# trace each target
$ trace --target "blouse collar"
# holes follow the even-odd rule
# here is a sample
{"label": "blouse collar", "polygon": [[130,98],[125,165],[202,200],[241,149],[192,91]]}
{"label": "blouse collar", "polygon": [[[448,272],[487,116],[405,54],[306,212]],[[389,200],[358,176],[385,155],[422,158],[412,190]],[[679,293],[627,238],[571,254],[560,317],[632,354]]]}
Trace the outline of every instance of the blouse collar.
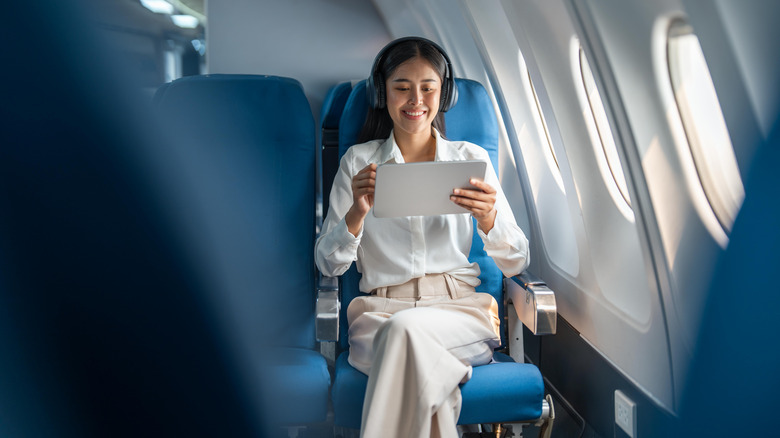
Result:
{"label": "blouse collar", "polygon": [[[371,163],[381,164],[390,163],[405,163],[404,158],[395,140],[392,130],[389,136],[368,161]],[[434,137],[436,141],[436,151],[434,161],[451,161],[455,159],[450,152],[450,148],[445,146],[445,141],[436,128],[432,128]]]}

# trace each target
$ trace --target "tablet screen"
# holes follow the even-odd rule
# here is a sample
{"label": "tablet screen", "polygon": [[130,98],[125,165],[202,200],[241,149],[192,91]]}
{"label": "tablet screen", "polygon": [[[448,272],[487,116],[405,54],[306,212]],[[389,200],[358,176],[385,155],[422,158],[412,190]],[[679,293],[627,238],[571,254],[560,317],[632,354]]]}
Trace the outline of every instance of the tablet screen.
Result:
{"label": "tablet screen", "polygon": [[432,161],[425,162],[398,164],[385,164],[378,166],[377,171],[373,211],[374,217],[381,218],[468,213],[468,211],[452,202],[449,198],[454,188],[474,188],[468,181],[472,178],[485,179],[486,162],[480,161]]}

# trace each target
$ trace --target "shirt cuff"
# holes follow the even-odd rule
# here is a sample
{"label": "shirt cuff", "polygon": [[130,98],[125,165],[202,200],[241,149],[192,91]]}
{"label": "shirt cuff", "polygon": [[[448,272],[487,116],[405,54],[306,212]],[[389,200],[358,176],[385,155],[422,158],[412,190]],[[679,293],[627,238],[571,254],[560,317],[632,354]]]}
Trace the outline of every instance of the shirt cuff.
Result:
{"label": "shirt cuff", "polygon": [[363,232],[363,227],[361,226],[358,236],[353,236],[349,230],[344,217],[343,217],[333,230],[334,239],[338,246],[356,250],[361,240]]}
{"label": "shirt cuff", "polygon": [[478,226],[476,227],[479,235],[482,239],[485,246],[488,247],[496,247],[505,244],[509,241],[508,239],[507,230],[502,225],[497,216],[496,220],[494,221],[494,225],[490,231],[486,233]]}

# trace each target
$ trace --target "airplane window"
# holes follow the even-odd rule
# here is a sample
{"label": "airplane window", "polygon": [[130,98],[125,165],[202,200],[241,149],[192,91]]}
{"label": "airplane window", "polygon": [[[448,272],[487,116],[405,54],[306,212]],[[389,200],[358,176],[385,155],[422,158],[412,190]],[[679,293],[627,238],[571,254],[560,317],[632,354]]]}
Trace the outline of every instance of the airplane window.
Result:
{"label": "airplane window", "polygon": [[533,97],[536,110],[534,119],[537,126],[537,130],[544,133],[547,144],[547,151],[550,153],[544,155],[552,172],[556,183],[563,193],[565,193],[565,191],[560,172],[560,166],[552,143],[547,124],[542,111],[540,102],[529,71],[525,67],[521,54],[521,60],[522,66],[525,70],[527,81],[527,86],[530,90],[530,93]]}
{"label": "airplane window", "polygon": [[616,203],[626,217],[633,218],[629,193],[616,146],[608,120],[605,108],[596,85],[595,79],[584,51],[580,45],[579,52],[579,65],[582,81],[590,111],[584,114],[596,152],[599,168]]}
{"label": "airplane window", "polygon": [[700,182],[711,207],[722,227],[728,234],[744,197],[744,189],[733,148],[713,83],[698,39],[689,25],[679,22],[670,28],[667,44],[667,59],[672,87],[687,141]]}
{"label": "airplane window", "polygon": [[539,117],[538,121],[541,125],[545,134],[551,155],[555,164],[556,168],[560,169],[557,157],[553,148],[548,129],[541,107],[535,88],[531,79],[530,73],[528,73],[527,76],[530,87],[535,103]]}

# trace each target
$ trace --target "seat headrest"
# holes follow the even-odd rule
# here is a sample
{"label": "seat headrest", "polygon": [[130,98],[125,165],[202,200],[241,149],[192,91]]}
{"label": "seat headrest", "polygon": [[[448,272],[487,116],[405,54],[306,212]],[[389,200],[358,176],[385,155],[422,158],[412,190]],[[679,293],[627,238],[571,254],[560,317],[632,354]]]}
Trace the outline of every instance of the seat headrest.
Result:
{"label": "seat headrest", "polygon": [[471,142],[487,150],[494,168],[497,173],[498,153],[498,124],[493,104],[482,84],[476,81],[465,79],[456,79],[458,90],[458,103],[445,115],[446,137],[451,140]]}
{"label": "seat headrest", "polygon": [[300,83],[295,79],[273,76],[222,74],[192,76],[181,78],[161,88],[155,98],[156,105],[164,110],[175,109],[168,114],[180,117],[198,117],[197,124],[193,124],[193,128],[201,129],[206,125],[215,130],[223,129],[216,121],[224,121],[229,126],[245,125],[259,133],[276,132],[285,133],[285,136],[298,138],[302,135],[314,135],[309,126],[314,124],[311,110]]}
{"label": "seat headrest", "polygon": [[339,157],[343,156],[347,149],[356,143],[361,129],[365,121],[369,106],[366,91],[366,80],[362,80],[354,85],[346,102],[340,119],[339,130]]}
{"label": "seat headrest", "polygon": [[321,124],[321,129],[338,129],[343,110],[352,89],[352,81],[344,81],[331,87],[326,94],[323,104],[321,113],[322,117]]}

